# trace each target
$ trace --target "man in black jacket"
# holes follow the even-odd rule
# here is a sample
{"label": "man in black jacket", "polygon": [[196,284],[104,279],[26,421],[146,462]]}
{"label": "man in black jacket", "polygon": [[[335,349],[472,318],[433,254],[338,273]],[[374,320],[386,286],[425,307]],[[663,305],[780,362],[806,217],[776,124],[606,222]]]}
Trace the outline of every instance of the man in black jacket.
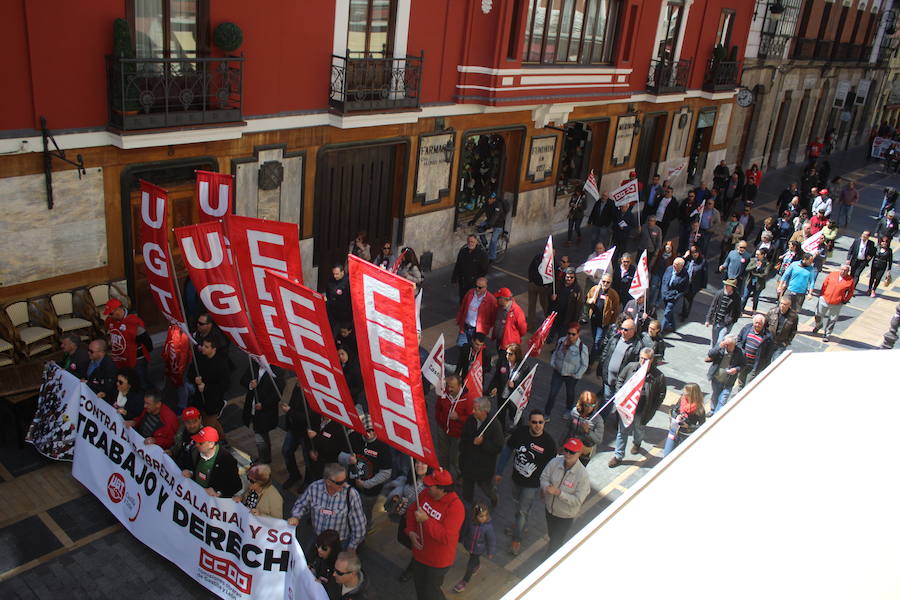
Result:
{"label": "man in black jacket", "polygon": [[474,400],[473,414],[466,420],[460,437],[459,458],[464,500],[471,505],[474,499],[474,486],[477,484],[489,499],[493,507],[497,505],[497,492],[493,485],[493,480],[497,458],[504,446],[504,437],[501,424],[498,419],[494,419],[486,429],[491,407],[491,398],[481,397]]}
{"label": "man in black jacket", "polygon": [[529,325],[534,325],[536,314],[536,299],[540,304],[545,317],[548,313],[549,296],[552,288],[552,283],[545,283],[539,272],[539,267],[540,263],[543,259],[543,247],[532,260],[529,266],[528,273],[528,296],[527,317]]}
{"label": "man in black jacket", "polygon": [[492,228],[491,238],[488,246],[487,258],[492,263],[496,258],[496,247],[505,225],[508,209],[505,201],[497,197],[496,193],[491,193],[478,211],[469,222],[470,226],[475,224],[479,217],[483,214],[485,215],[485,221],[479,225],[478,231],[485,231]]}
{"label": "man in black jacket", "polygon": [[84,381],[96,395],[111,404],[117,398],[116,385],[116,379],[118,371],[110,356],[106,354],[108,346],[106,341],[102,339],[96,339],[89,344],[88,353],[90,360],[87,366]]}
{"label": "man in black jacket", "polygon": [[610,238],[610,228],[616,216],[617,211],[614,203],[610,200],[607,192],[602,192],[600,197],[594,204],[588,219],[588,224],[593,226],[592,245],[596,246],[597,242],[603,242],[604,246],[608,245]]}
{"label": "man in black jacket", "polygon": [[270,432],[277,426],[278,418],[278,405],[281,399],[281,393],[284,386],[281,370],[276,367],[271,367],[276,376],[274,381],[269,374],[263,373],[260,380],[259,368],[254,365],[250,365],[241,378],[241,385],[247,389],[242,415],[242,420],[245,426],[252,427],[258,454],[258,461],[262,463],[271,463],[271,451]]}
{"label": "man in black jacket", "polygon": [[191,375],[190,379],[195,383],[197,391],[191,404],[200,409],[204,426],[214,426],[223,442],[226,437],[218,418],[225,404],[225,395],[229,387],[232,365],[226,354],[221,350],[223,343],[221,338],[212,336],[205,339],[200,347],[200,352],[190,367]]}
{"label": "man in black jacket", "polygon": [[710,349],[713,350],[718,347],[722,339],[730,330],[739,317],[741,310],[740,298],[736,291],[737,287],[737,281],[733,279],[726,279],[721,290],[716,293],[707,312],[705,326],[712,327],[712,331]]}
{"label": "man in black jacket", "polygon": [[851,245],[847,253],[847,259],[850,265],[851,271],[851,276],[858,282],[862,272],[874,256],[876,252],[876,246],[870,238],[870,231],[863,231],[860,237],[855,240]]}
{"label": "man in black jacket", "polygon": [[333,329],[336,329],[339,323],[353,322],[349,282],[349,279],[342,265],[338,264],[333,266],[332,271],[332,278],[327,282],[325,291],[326,305],[329,321]]}
{"label": "man in black jacket", "polygon": [[[280,412],[285,415],[287,428],[281,450],[284,461],[289,477],[282,486],[286,489],[290,488],[305,480],[297,464],[295,453],[298,447],[302,447],[305,468],[309,469],[311,463],[310,452],[313,448],[312,436],[319,428],[321,420],[319,414],[308,409],[302,390],[299,385],[294,388],[289,403],[282,402],[279,406]],[[307,473],[307,483],[313,480],[310,473]]]}
{"label": "man in black jacket", "polygon": [[241,491],[242,484],[238,471],[237,463],[228,451],[220,446],[218,432],[212,427],[205,427],[192,437],[196,444],[191,455],[192,468],[183,470],[184,476],[192,479],[207,491],[209,495],[215,497],[231,498]]}
{"label": "man in black jacket", "polygon": [[645,381],[640,393],[639,399],[632,424],[626,427],[620,418],[615,445],[614,455],[609,462],[609,467],[613,468],[619,465],[623,460],[629,435],[633,433],[633,443],[631,449],[631,454],[639,454],[644,435],[644,427],[652,418],[665,399],[667,382],[665,377],[657,367],[655,363],[654,352],[653,348],[641,348],[639,355],[639,361],[630,363],[621,370],[617,378],[617,388],[620,388],[643,365],[649,363]]}
{"label": "man in black jacket", "polygon": [[629,252],[621,255],[620,264],[612,267],[613,275],[613,287],[619,295],[620,302],[623,307],[632,299],[629,290],[637,269],[632,256]]}
{"label": "man in black jacket", "polygon": [[486,276],[489,267],[487,255],[479,245],[475,235],[468,235],[466,245],[459,250],[451,277],[451,283],[457,283],[460,303],[469,290],[473,288],[477,279]]}
{"label": "man in black jacket", "polygon": [[88,353],[88,348],[81,343],[80,337],[76,334],[69,333],[62,336],[60,344],[60,348],[64,353],[63,357],[56,363],[63,369],[81,379],[86,377],[87,369],[91,359]]}
{"label": "man in black jacket", "polygon": [[493,357],[486,343],[488,339],[484,333],[478,332],[474,334],[472,342],[465,344],[459,348],[459,351],[455,373],[460,379],[460,381],[464,381],[468,373],[470,367],[479,352],[481,352],[482,368],[483,381],[488,381],[488,376],[492,367]]}

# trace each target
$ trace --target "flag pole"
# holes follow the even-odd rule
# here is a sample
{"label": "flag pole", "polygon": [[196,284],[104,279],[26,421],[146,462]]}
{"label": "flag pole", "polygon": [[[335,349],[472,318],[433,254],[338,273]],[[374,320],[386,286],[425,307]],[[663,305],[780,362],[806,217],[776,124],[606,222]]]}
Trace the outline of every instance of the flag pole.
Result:
{"label": "flag pole", "polygon": [[555,247],[551,245],[551,263],[553,267],[553,271],[552,284],[553,295],[556,296],[556,277],[555,254]]}
{"label": "flag pole", "polygon": [[[417,506],[418,509],[421,509],[421,502],[419,498],[418,485],[416,474],[415,465],[415,460],[413,456],[409,455],[411,466],[411,475],[413,482],[413,488]],[[423,527],[422,523],[418,522],[420,541],[420,543],[423,543]]]}

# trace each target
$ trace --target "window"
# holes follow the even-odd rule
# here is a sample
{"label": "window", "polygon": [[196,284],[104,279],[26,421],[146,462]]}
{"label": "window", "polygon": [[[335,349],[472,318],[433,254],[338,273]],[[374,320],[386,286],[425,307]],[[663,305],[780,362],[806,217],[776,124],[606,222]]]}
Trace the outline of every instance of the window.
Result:
{"label": "window", "polygon": [[395,10],[395,2],[391,0],[350,0],[350,7],[347,44],[348,55],[355,58],[364,57],[368,58],[383,57],[391,57],[393,49],[393,37]]}
{"label": "window", "polygon": [[524,41],[523,61],[529,63],[554,64],[607,64],[612,62],[621,4],[620,0],[528,0],[529,4]]}
{"label": "window", "polygon": [[730,9],[724,9],[721,14],[717,34],[716,43],[724,48],[729,49],[731,45],[731,40],[733,29],[735,15],[735,11]]}
{"label": "window", "polygon": [[657,52],[657,58],[661,59],[674,60],[677,47],[683,10],[683,5],[680,3],[667,3],[665,10],[665,14],[663,26],[663,34],[660,40]]}
{"label": "window", "polygon": [[128,5],[130,21],[133,25],[136,56],[140,58],[182,58],[195,56],[204,49],[205,31],[208,15],[205,0],[135,0]]}

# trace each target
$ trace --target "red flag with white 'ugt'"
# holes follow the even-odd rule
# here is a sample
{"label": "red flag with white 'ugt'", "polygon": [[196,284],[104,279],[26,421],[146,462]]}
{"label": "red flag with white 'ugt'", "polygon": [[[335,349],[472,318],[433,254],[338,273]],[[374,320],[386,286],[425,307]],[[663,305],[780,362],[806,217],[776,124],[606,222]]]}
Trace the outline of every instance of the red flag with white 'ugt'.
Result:
{"label": "red flag with white 'ugt'", "polygon": [[547,317],[539,328],[531,337],[531,350],[528,356],[538,357],[555,320],[557,313],[554,311]]}
{"label": "red flag with white 'ugt'", "polygon": [[231,208],[233,204],[234,190],[234,179],[233,175],[197,170],[196,174],[195,197],[199,207],[199,219],[201,223],[222,220],[226,215],[231,213]]}

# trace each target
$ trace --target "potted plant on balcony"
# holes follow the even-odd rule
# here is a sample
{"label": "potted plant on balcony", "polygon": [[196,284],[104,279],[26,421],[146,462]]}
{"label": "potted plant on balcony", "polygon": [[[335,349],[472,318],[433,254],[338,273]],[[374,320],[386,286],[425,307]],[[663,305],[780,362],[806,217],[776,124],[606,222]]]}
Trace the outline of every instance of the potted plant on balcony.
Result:
{"label": "potted plant on balcony", "polygon": [[217,47],[227,54],[235,51],[241,46],[243,39],[242,31],[239,26],[234,23],[228,22],[223,22],[217,26],[214,32],[214,42]]}
{"label": "potted plant on balcony", "polygon": [[113,110],[121,114],[137,114],[140,107],[138,97],[138,91],[134,84],[134,76],[136,72],[136,65],[132,62],[123,62],[119,59],[134,59],[135,55],[130,26],[127,20],[119,18],[114,21],[113,28],[113,45],[111,79],[110,85]]}

